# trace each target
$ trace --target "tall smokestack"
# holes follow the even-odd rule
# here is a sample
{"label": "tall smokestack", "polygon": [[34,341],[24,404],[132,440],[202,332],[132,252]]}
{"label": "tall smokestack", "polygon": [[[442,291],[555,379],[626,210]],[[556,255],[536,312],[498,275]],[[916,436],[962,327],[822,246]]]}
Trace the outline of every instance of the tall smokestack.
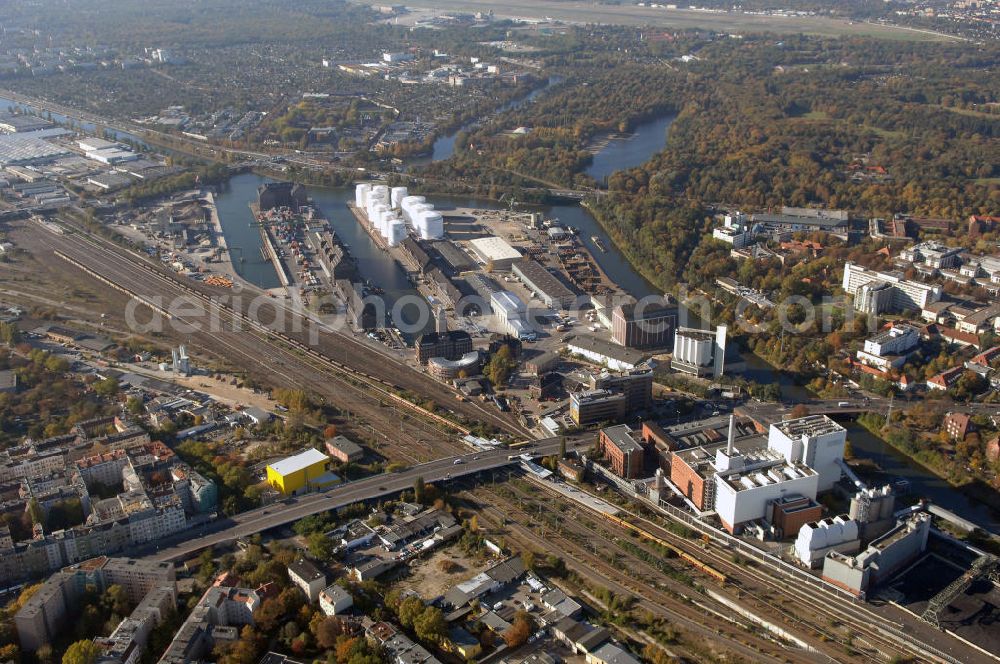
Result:
{"label": "tall smokestack", "polygon": [[730,416],[728,433],[727,456],[732,456],[733,452],[734,440],[735,435],[734,424],[734,416],[731,414]]}

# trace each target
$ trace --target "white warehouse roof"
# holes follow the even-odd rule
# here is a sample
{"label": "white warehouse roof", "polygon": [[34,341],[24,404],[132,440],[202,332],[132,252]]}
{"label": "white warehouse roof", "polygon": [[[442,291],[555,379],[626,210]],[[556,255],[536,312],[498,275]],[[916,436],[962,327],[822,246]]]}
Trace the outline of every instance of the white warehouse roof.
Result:
{"label": "white warehouse roof", "polygon": [[496,292],[491,295],[491,305],[495,311],[502,309],[508,317],[525,311],[525,305],[517,295],[509,291],[504,291]]}
{"label": "white warehouse roof", "polygon": [[286,476],[311,466],[320,462],[325,462],[329,460],[328,456],[314,449],[310,449],[296,455],[289,457],[270,465],[270,468],[279,475]]}
{"label": "white warehouse roof", "polygon": [[481,256],[484,260],[490,261],[507,260],[516,260],[521,258],[522,254],[503,239],[495,236],[474,239],[468,242],[476,253]]}

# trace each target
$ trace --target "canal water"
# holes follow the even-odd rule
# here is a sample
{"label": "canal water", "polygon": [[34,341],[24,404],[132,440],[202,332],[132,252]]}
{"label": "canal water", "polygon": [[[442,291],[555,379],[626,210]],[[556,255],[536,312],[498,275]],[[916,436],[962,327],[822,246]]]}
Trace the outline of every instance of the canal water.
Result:
{"label": "canal water", "polygon": [[[85,121],[55,112],[48,112],[27,104],[0,97],[0,111],[13,110],[45,118],[50,118],[53,122],[63,125],[73,125],[88,133],[95,134],[102,134],[108,136],[113,140],[132,144],[139,149],[147,151],[155,150],[140,138],[134,134]],[[170,155],[180,155],[177,152],[164,147],[156,146],[155,151]]]}
{"label": "canal water", "polygon": [[[480,124],[481,120],[477,119],[464,125],[457,130],[447,135],[437,138],[433,144],[431,153],[429,157],[416,158],[410,161],[410,165],[417,166],[430,162],[448,159],[454,154],[455,140],[458,134]],[[562,81],[562,77],[554,76],[549,78],[545,85],[532,91],[524,97],[506,103],[497,108],[492,114],[496,115],[514,109],[529,103],[558,83]]]}
{"label": "canal water", "polygon": [[669,128],[677,116],[667,115],[637,125],[632,133],[622,138],[610,140],[594,157],[592,163],[586,172],[599,183],[606,184],[607,177],[618,171],[634,167],[642,164],[664,149]]}

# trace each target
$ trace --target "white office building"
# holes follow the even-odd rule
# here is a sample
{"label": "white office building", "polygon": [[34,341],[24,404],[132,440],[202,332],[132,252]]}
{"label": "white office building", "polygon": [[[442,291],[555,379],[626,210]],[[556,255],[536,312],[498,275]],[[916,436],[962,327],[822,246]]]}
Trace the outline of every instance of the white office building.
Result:
{"label": "white office building", "polygon": [[844,266],[843,290],[854,299],[854,309],[870,314],[877,314],[892,310],[924,310],[927,304],[939,301],[942,295],[942,286],[931,285],[905,279],[901,272],[876,272],[848,262]]}
{"label": "white office building", "polygon": [[727,243],[732,245],[734,249],[741,249],[753,243],[753,235],[751,232],[742,230],[738,228],[730,226],[718,227],[713,229],[713,238]]}
{"label": "white office building", "polygon": [[858,358],[861,362],[885,371],[902,366],[908,356],[919,345],[919,333],[912,325],[895,325],[865,340],[864,348],[856,353]]}
{"label": "white office building", "polygon": [[933,241],[928,241],[911,246],[903,250],[900,254],[901,259],[910,263],[921,264],[931,268],[939,269],[957,266],[960,261],[960,255],[963,251],[963,247],[949,247],[939,242]]}

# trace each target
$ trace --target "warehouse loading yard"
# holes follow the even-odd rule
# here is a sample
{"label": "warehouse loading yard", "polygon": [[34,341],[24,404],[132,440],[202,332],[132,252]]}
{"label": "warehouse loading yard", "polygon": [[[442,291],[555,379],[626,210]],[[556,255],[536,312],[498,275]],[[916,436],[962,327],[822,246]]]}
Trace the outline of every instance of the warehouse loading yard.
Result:
{"label": "warehouse loading yard", "polygon": [[[599,267],[587,248],[578,238],[576,229],[561,227],[557,220],[545,220],[537,213],[508,210],[461,207],[437,210],[424,196],[409,196],[406,188],[366,184],[357,184],[355,202],[347,205],[355,218],[383,251],[387,252],[404,271],[433,308],[447,308],[449,325],[475,332],[481,326],[470,322],[469,313],[489,316],[483,305],[471,310],[456,306],[469,297],[488,304],[492,294],[504,289],[513,289],[523,302],[538,302],[552,313],[593,306],[591,296],[604,297],[623,294]],[[507,332],[502,325],[494,331]]]}

